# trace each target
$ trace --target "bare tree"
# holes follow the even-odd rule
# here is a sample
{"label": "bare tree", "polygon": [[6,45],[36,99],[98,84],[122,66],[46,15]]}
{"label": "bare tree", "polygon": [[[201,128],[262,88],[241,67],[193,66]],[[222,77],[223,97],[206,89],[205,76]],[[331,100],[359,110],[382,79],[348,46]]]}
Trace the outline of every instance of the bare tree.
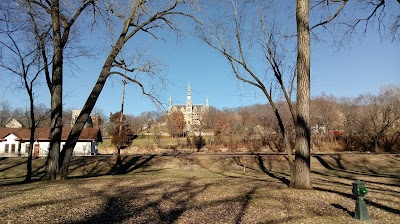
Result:
{"label": "bare tree", "polygon": [[143,124],[143,120],[140,119],[140,117],[127,114],[125,114],[126,118],[126,121],[124,122],[128,123],[134,132],[135,133],[137,134],[138,133],[142,130]]}
{"label": "bare tree", "polygon": [[385,36],[394,41],[399,40],[400,14],[399,15],[400,1],[388,0],[361,0],[357,1],[341,0],[316,0],[314,1],[310,1],[310,9],[314,18],[320,18],[320,21],[309,28],[312,33],[314,38],[319,39],[320,37],[316,28],[321,27],[320,31],[327,31],[330,35],[334,36],[334,41],[336,46],[341,47],[347,42],[349,42],[355,38],[363,37],[371,30],[378,32],[382,38]]}
{"label": "bare tree", "polygon": [[[126,77],[127,80],[138,85],[142,89],[142,93],[148,96],[154,100],[156,100],[150,92],[146,91],[144,86],[138,77],[138,73],[146,73],[156,76],[158,73],[154,69],[153,64],[147,63],[137,67],[133,65],[129,66],[125,61],[120,60],[118,56],[121,52],[123,48],[133,37],[139,33],[144,33],[158,39],[157,30],[167,27],[175,32],[179,31],[173,20],[177,16],[189,18],[196,20],[190,13],[190,5],[195,3],[191,1],[172,0],[160,3],[159,1],[137,0],[130,4],[119,7],[112,1],[105,5],[104,11],[111,17],[116,18],[116,22],[121,25],[121,30],[119,34],[115,33],[116,40],[112,45],[110,52],[105,61],[97,81],[83,107],[61,153],[59,163],[60,167],[59,178],[63,179],[67,177],[68,168],[75,145],[87,119],[91,112],[103,88],[108,77],[114,74]],[[128,72],[133,74],[133,76],[126,75],[120,70]]]}
{"label": "bare tree", "polygon": [[202,115],[200,122],[201,122],[201,130],[205,130],[204,131],[209,133],[210,132],[213,130],[215,123],[215,118],[216,114],[218,111],[218,109],[214,107],[210,106]]}
{"label": "bare tree", "polygon": [[59,167],[58,164],[61,140],[62,122],[62,97],[63,75],[63,66],[65,54],[64,51],[70,41],[71,31],[76,21],[83,11],[90,6],[94,6],[97,0],[85,0],[78,3],[64,4],[60,4],[60,0],[51,0],[47,1],[35,0],[9,0],[7,7],[3,10],[8,11],[15,11],[19,16],[18,21],[23,24],[26,23],[32,24],[33,30],[30,34],[25,34],[34,36],[39,47],[47,83],[51,97],[51,114],[50,137],[50,146],[46,170],[45,179],[52,180],[56,179],[56,173]]}
{"label": "bare tree", "polygon": [[[294,159],[292,155],[292,148],[288,133],[283,121],[281,114],[274,100],[273,93],[274,85],[277,84],[278,88],[284,97],[291,113],[293,124],[297,120],[291,98],[294,78],[293,70],[287,64],[288,60],[284,55],[284,50],[279,43],[277,28],[277,24],[275,24],[265,17],[267,6],[262,3],[256,3],[248,2],[241,4],[237,1],[231,1],[233,9],[232,18],[228,18],[233,24],[232,28],[223,26],[228,22],[226,21],[219,23],[212,22],[213,25],[202,31],[200,34],[201,39],[211,47],[222,54],[228,61],[236,78],[243,82],[261,90],[274,112],[279,128],[280,133],[283,137],[288,158],[291,174],[291,180],[294,180]],[[262,49],[260,53],[268,64],[264,71],[257,71],[251,64],[251,59],[257,56],[256,49]],[[246,10],[253,11],[260,8],[258,16],[251,21],[246,21],[250,16],[246,14]],[[250,30],[246,30],[247,27],[256,27],[259,31]],[[260,38],[256,38],[250,33],[256,33]],[[246,7],[253,7],[252,10],[246,9]]]}
{"label": "bare tree", "polygon": [[5,127],[7,121],[10,117],[11,115],[11,109],[9,103],[6,101],[2,101],[0,104],[0,127]]}
{"label": "bare tree", "polygon": [[325,127],[325,131],[342,129],[343,125],[343,115],[340,109],[337,101],[335,97],[326,95],[324,93],[320,96],[315,97],[311,100],[310,105],[311,110],[310,115],[311,123],[313,126],[317,125]]}
{"label": "bare tree", "polygon": [[396,86],[387,86],[382,88],[379,95],[364,94],[357,98],[357,99],[354,103],[357,109],[352,112],[357,114],[357,116],[353,116],[354,128],[354,132],[358,133],[362,136],[365,136],[371,144],[370,144],[375,152],[380,151],[382,147],[390,151],[390,146],[397,141],[400,133],[396,127],[400,122],[400,88]]}
{"label": "bare tree", "polygon": [[30,134],[27,164],[27,170],[24,182],[30,182],[32,178],[32,154],[35,137],[35,132],[36,128],[39,123],[36,120],[34,97],[34,84],[36,84],[39,76],[43,69],[43,65],[41,64],[40,53],[38,46],[30,44],[31,40],[23,39],[24,35],[31,27],[26,24],[14,23],[16,18],[11,18],[16,15],[11,15],[6,12],[3,13],[4,19],[0,32],[0,48],[2,49],[1,54],[7,57],[0,57],[0,67],[4,68],[7,72],[20,78],[21,84],[25,90],[29,98],[29,122]]}
{"label": "bare tree", "polygon": [[[137,84],[144,94],[156,101],[150,91],[145,91],[144,86],[138,77],[138,73],[148,73],[150,78],[160,77],[157,66],[153,63],[132,64],[123,60],[121,55],[123,48],[133,37],[139,33],[147,34],[156,39],[163,39],[156,32],[161,29],[168,28],[177,34],[179,31],[174,20],[175,17],[186,17],[194,19],[190,12],[195,1],[174,0],[159,2],[160,1],[137,0],[120,2],[110,1],[86,0],[75,2],[62,3],[58,0],[43,1],[39,0],[10,0],[9,9],[13,9],[22,15],[27,15],[23,22],[29,21],[33,24],[35,37],[40,45],[46,79],[51,95],[51,123],[50,146],[45,178],[49,180],[62,179],[66,177],[73,149],[87,119],[91,112],[108,77],[114,74],[126,77],[128,81]],[[72,46],[71,34],[75,23],[89,7],[93,13],[95,22],[100,22],[99,18],[103,18],[110,30],[110,35],[115,38],[106,60],[97,81],[84,106],[60,155],[60,147],[62,124],[62,104],[63,66],[67,45]],[[113,32],[117,26],[121,28],[120,33]],[[131,73],[131,75],[125,75],[123,71]],[[85,25],[91,26],[86,22]]]}

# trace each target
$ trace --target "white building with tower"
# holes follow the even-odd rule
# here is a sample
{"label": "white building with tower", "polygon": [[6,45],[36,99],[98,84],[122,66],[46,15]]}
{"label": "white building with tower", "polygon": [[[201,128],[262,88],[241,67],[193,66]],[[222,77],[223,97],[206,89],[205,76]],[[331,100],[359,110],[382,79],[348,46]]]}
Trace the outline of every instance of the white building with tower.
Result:
{"label": "white building with tower", "polygon": [[188,85],[186,100],[186,104],[176,105],[174,105],[172,101],[172,97],[171,96],[169,100],[168,111],[167,109],[168,115],[175,111],[179,111],[183,113],[186,126],[188,131],[190,131],[192,125],[200,125],[205,113],[208,111],[209,106],[208,102],[208,98],[206,98],[206,103],[205,105],[199,104],[193,104],[191,98],[191,92],[190,85]]}

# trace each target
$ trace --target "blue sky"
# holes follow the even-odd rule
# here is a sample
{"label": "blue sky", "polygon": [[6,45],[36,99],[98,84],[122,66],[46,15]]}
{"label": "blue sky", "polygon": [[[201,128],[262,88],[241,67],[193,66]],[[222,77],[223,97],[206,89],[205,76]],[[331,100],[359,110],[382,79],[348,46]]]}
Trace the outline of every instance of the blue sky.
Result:
{"label": "blue sky", "polygon": [[[165,42],[152,40],[148,52],[159,59],[166,66],[162,73],[168,80],[164,90],[159,90],[160,100],[166,107],[170,96],[175,104],[185,103],[187,86],[190,82],[192,93],[192,100],[194,104],[205,104],[205,99],[209,98],[209,104],[218,108],[229,108],[249,105],[257,103],[267,103],[261,92],[236,80],[226,60],[198,39],[188,34],[177,41],[174,34],[168,34]],[[331,47],[329,43],[312,43],[311,74],[311,96],[317,96],[324,92],[339,97],[355,97],[364,93],[377,93],[380,87],[390,84],[400,85],[400,43],[382,39],[377,33],[371,32],[363,39],[355,41],[338,51],[336,47]],[[82,107],[96,80],[105,57],[103,51],[99,50],[99,55],[91,59],[81,58],[74,63],[80,69],[73,69],[73,75],[67,67],[64,81],[64,108],[78,109]],[[122,77],[112,77],[107,81],[106,85],[95,107],[102,109],[106,115],[121,109]],[[8,101],[12,107],[24,107],[28,99],[24,92],[16,89],[15,83],[19,80],[3,73],[0,77],[0,101]],[[128,83],[126,90],[125,101],[125,113],[136,115],[146,111],[157,110],[150,100],[143,96],[137,86]],[[50,99],[44,80],[35,93],[37,102],[49,105]],[[99,42],[98,38],[94,43]]]}

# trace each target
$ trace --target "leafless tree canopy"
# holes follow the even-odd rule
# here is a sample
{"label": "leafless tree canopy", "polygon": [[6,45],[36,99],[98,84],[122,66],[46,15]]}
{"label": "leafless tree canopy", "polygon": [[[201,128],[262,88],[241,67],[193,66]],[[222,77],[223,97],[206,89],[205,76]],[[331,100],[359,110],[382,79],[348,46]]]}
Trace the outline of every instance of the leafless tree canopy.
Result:
{"label": "leafless tree canopy", "polygon": [[[283,137],[288,155],[291,169],[293,171],[294,165],[291,142],[280,111],[277,104],[275,104],[276,94],[273,90],[277,89],[279,95],[283,96],[287,104],[292,116],[292,122],[296,124],[296,115],[292,101],[292,93],[294,86],[294,62],[290,55],[287,47],[290,42],[285,42],[283,38],[280,34],[279,24],[275,13],[276,5],[262,2],[253,1],[247,2],[235,1],[231,1],[226,4],[227,10],[222,17],[212,18],[199,32],[200,38],[208,45],[223,55],[228,61],[233,73],[237,79],[244,83],[254,87],[262,92],[273,109],[279,128],[279,130]],[[263,70],[256,69],[260,64],[263,65]]]}
{"label": "leafless tree canopy", "polygon": [[362,38],[369,32],[378,32],[383,39],[388,39],[394,41],[399,41],[399,36],[400,2],[396,0],[358,0],[354,1],[344,0],[316,0],[310,2],[311,23],[310,28],[314,38],[319,39],[320,37],[319,33],[325,31],[333,36],[335,43],[340,47],[352,40]]}

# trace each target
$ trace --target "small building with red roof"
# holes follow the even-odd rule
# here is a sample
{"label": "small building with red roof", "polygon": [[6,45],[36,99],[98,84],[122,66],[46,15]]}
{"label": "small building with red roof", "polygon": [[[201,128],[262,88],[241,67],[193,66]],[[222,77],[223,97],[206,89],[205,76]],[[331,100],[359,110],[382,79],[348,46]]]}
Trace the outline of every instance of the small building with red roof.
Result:
{"label": "small building with red roof", "polygon": [[[27,156],[29,147],[30,135],[30,128],[0,128],[0,156],[8,157],[19,156]],[[93,155],[97,154],[98,143],[102,141],[102,137],[100,129],[97,127],[92,128],[84,128],[81,133],[79,137],[78,141],[74,149],[74,155]],[[50,144],[49,135],[50,137],[50,128],[37,128],[35,132],[34,139],[33,156],[37,157],[42,156],[47,156]],[[72,128],[62,128],[61,149],[64,145]]]}

